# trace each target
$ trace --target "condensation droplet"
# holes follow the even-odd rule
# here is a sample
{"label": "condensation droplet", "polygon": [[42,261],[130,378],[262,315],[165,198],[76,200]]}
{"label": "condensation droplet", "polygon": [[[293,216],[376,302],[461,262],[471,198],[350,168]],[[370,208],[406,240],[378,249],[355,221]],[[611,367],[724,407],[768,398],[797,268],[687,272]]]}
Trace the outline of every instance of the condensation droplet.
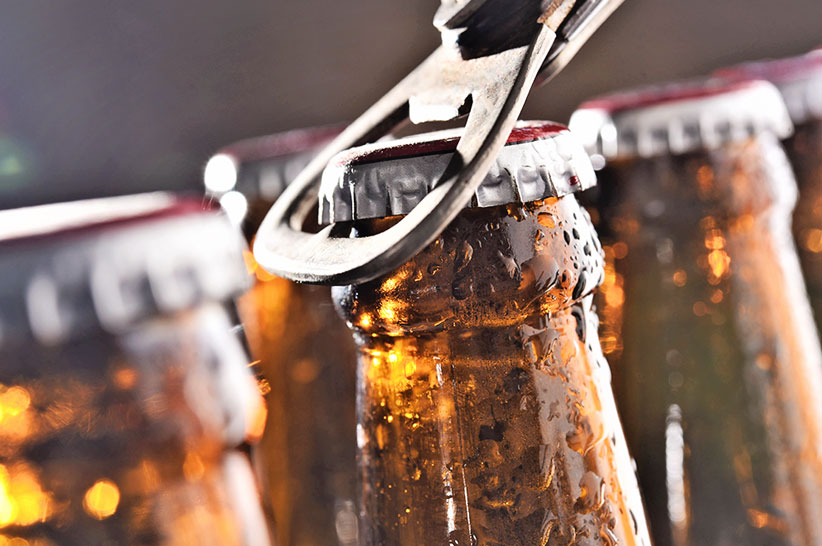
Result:
{"label": "condensation droplet", "polygon": [[511,257],[505,255],[501,252],[498,251],[498,255],[503,263],[503,266],[510,278],[514,279],[518,277],[521,273],[520,269],[515,260]]}
{"label": "condensation droplet", "polygon": [[456,271],[459,272],[463,270],[469,264],[472,259],[473,255],[473,247],[466,241],[464,241],[461,249],[456,259]]}
{"label": "condensation droplet", "polygon": [[473,294],[473,281],[472,276],[468,275],[463,277],[455,279],[452,285],[452,295],[455,299],[460,300],[466,299]]}
{"label": "condensation droplet", "polygon": [[537,216],[538,222],[542,225],[549,228],[555,228],[555,221],[553,215],[547,212],[540,212]]}
{"label": "condensation droplet", "polygon": [[587,286],[587,276],[585,272],[581,271],[578,278],[577,282],[572,293],[572,298],[576,300],[580,298],[584,293]]}

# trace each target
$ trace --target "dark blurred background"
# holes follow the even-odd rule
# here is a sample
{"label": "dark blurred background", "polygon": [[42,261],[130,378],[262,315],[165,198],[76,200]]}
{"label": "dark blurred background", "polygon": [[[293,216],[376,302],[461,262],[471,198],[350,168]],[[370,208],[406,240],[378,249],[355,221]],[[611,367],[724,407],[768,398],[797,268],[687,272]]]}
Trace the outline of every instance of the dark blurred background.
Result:
{"label": "dark blurred background", "polygon": [[[296,127],[342,121],[355,117],[437,46],[439,37],[430,22],[440,0],[141,0],[136,2],[91,0],[0,0],[0,208],[70,199],[164,189],[199,189],[202,167],[211,152],[232,140]],[[628,0],[555,81],[533,93],[524,117],[566,120],[576,104],[586,97],[615,88],[701,74],[726,63],[802,52],[822,43],[822,0]]]}

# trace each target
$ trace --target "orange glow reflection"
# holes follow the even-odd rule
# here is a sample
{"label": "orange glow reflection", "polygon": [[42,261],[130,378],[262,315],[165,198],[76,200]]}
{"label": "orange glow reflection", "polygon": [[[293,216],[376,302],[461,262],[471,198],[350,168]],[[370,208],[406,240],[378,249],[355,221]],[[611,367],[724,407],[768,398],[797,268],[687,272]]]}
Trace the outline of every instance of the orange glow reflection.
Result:
{"label": "orange glow reflection", "polygon": [[719,229],[709,229],[705,236],[705,240],[704,244],[707,249],[714,250],[723,249],[725,246],[725,239],[722,233]]}
{"label": "orange glow reflection", "polygon": [[367,353],[371,358],[371,365],[368,374],[369,379],[379,383],[386,393],[391,393],[398,392],[406,388],[410,385],[417,370],[417,365],[412,357],[404,355],[400,352],[392,350],[387,352],[378,351],[374,351]]}
{"label": "orange glow reflection", "polygon": [[259,441],[263,435],[268,417],[268,411],[266,403],[260,403],[252,411],[246,433],[246,440],[252,443]]}
{"label": "orange glow reflection", "polygon": [[724,277],[729,271],[731,259],[724,250],[714,250],[708,254],[708,262],[713,278],[718,280]]}
{"label": "orange glow reflection", "polygon": [[31,396],[25,388],[18,386],[6,387],[0,383],[0,437],[4,437],[6,440],[19,441],[25,438],[30,434],[32,427],[32,417],[29,410],[31,405]]}
{"label": "orange glow reflection", "polygon": [[138,379],[138,375],[135,369],[126,367],[122,367],[112,371],[112,380],[115,386],[123,390],[128,390],[132,389],[136,386]]}
{"label": "orange glow reflection", "polygon": [[205,472],[205,466],[200,456],[193,452],[189,452],[186,456],[183,466],[184,477],[189,481],[194,482],[200,480],[203,476]]}
{"label": "orange glow reflection", "polygon": [[393,300],[386,300],[381,306],[378,311],[378,314],[381,319],[392,322],[396,320],[398,315],[398,309],[400,306],[400,302]]}
{"label": "orange glow reflection", "polygon": [[722,231],[716,228],[714,218],[708,217],[702,220],[701,224],[705,230],[704,243],[705,248],[711,251],[705,256],[701,256],[699,262],[700,266],[707,269],[707,280],[712,285],[716,285],[730,273],[731,258],[725,250],[726,244],[726,239]]}
{"label": "orange glow reflection", "polygon": [[600,312],[601,324],[601,343],[603,351],[607,355],[618,356],[622,350],[621,327],[623,308],[625,299],[624,288],[624,280],[622,275],[616,271],[615,260],[622,259],[628,255],[628,246],[623,242],[619,242],[612,246],[603,246],[605,257],[605,268],[604,279],[598,290],[602,294],[601,302],[602,308]]}
{"label": "orange glow reflection", "polygon": [[33,471],[27,466],[22,464],[9,468],[0,464],[0,528],[12,525],[31,525],[37,522],[46,520],[50,514],[51,498],[42,488]]}
{"label": "orange glow reflection", "polygon": [[371,318],[369,314],[365,313],[361,316],[360,322],[360,326],[365,329],[368,329],[371,325]]}
{"label": "orange glow reflection", "polygon": [[19,386],[15,386],[8,389],[0,395],[0,412],[4,415],[16,416],[30,407],[31,399],[27,390]]}
{"label": "orange glow reflection", "polygon": [[813,253],[822,253],[822,229],[814,229],[807,230],[804,240],[804,244],[806,249]]}
{"label": "orange glow reflection", "polygon": [[112,481],[105,479],[100,479],[92,487],[88,489],[84,497],[83,504],[84,508],[88,514],[100,520],[107,518],[115,513],[119,504],[120,498],[120,493],[118,488]]}

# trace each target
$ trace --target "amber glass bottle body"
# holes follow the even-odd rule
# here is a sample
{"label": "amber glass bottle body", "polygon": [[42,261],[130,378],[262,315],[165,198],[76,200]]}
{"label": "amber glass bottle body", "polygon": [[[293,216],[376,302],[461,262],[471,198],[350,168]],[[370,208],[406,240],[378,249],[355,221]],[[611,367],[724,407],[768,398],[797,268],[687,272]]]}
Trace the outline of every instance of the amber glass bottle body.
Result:
{"label": "amber glass bottle body", "polygon": [[822,508],[822,365],[819,346],[790,232],[790,215],[796,196],[793,178],[781,146],[768,134],[710,152],[617,162],[600,172],[601,189],[598,206],[603,244],[609,261],[601,299],[604,332],[622,332],[613,363],[617,368],[615,390],[629,445],[635,458],[656,546],[818,544],[822,541],[819,513]]}
{"label": "amber glass bottle body", "polygon": [[[355,331],[360,350],[358,385],[358,431],[363,540],[367,544],[450,544],[454,545],[553,544],[648,544],[643,512],[609,385],[609,370],[600,351],[590,294],[602,276],[601,249],[586,214],[571,196],[531,204],[464,211],[434,243],[394,272],[366,284],[335,289],[335,299]],[[359,234],[380,229],[388,220],[358,223]]]}
{"label": "amber glass bottle body", "polygon": [[273,517],[278,546],[326,545],[355,546],[358,542],[357,512],[355,507],[356,475],[355,395],[356,355],[349,331],[335,310],[327,287],[298,284],[267,274],[251,258],[250,262],[256,276],[255,286],[237,302],[268,409],[268,419],[263,437],[256,449],[256,457],[262,476],[266,500]]}
{"label": "amber glass bottle body", "polygon": [[230,323],[221,307],[206,305],[199,309],[142,323],[117,336],[100,333],[49,348],[30,344],[7,347],[0,355],[3,363],[0,382],[0,541],[41,546],[80,546],[106,544],[180,546],[194,544],[221,546],[267,546],[269,541],[249,460],[235,448],[259,427],[262,405],[245,364],[246,357],[230,330]]}
{"label": "amber glass bottle body", "polygon": [[797,125],[795,135],[786,141],[786,148],[795,171],[799,188],[799,198],[793,216],[793,231],[818,330],[822,336],[822,121],[815,120]]}

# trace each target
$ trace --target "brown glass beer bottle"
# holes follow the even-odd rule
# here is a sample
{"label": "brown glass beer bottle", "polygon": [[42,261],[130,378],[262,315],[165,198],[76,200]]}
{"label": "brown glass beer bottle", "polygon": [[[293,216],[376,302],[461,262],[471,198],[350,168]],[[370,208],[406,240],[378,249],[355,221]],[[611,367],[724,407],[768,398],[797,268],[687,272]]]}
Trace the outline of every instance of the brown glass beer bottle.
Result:
{"label": "brown glass beer bottle", "polygon": [[776,85],[782,94],[795,127],[795,133],[783,142],[793,166],[799,188],[799,198],[792,217],[792,228],[818,329],[822,333],[822,77],[822,48],[804,55],[785,59],[749,63],[717,71],[718,76],[733,80],[757,78],[765,79]]}
{"label": "brown glass beer bottle", "polygon": [[219,213],[203,210],[200,199],[190,202],[160,193],[0,211],[0,461],[0,543],[15,546],[157,545],[268,546],[270,542],[250,462],[236,447],[261,435],[264,409],[243,353],[222,305],[248,286],[242,259],[244,242]]}
{"label": "brown glass beer bottle", "polygon": [[[356,355],[350,333],[334,309],[328,287],[297,284],[268,274],[247,254],[247,262],[256,278],[255,286],[238,300],[238,307],[252,355],[256,362],[268,408],[268,420],[264,435],[255,453],[264,484],[265,496],[273,516],[279,546],[355,546],[358,542],[358,527],[355,503],[356,478],[355,393]],[[207,164],[204,178],[207,190],[242,227],[250,241],[264,215],[289,181],[293,179],[318,150],[340,131],[338,127],[294,131],[242,141],[220,150]]]}
{"label": "brown glass beer bottle", "polygon": [[819,344],[790,232],[790,216],[796,197],[796,184],[779,140],[792,130],[787,111],[776,89],[766,82],[752,81],[731,83],[710,80],[648,88],[608,96],[585,103],[572,117],[571,128],[598,161],[608,163],[599,173],[600,193],[596,205],[613,281],[600,300],[605,320],[620,321],[608,329],[621,332],[622,353],[613,364],[618,368],[615,390],[629,446],[634,456],[656,546],[771,545],[808,545],[822,542],[822,373]]}
{"label": "brown glass beer bottle", "polygon": [[[649,544],[642,506],[610,388],[609,368],[601,353],[590,295],[602,277],[602,252],[587,215],[571,193],[596,183],[585,152],[563,126],[535,121],[515,129],[496,164],[476,194],[474,202],[425,250],[391,273],[364,284],[335,288],[335,300],[352,328],[359,347],[357,421],[363,543],[371,545],[449,544],[454,545],[622,545]],[[320,209],[324,221],[351,222],[353,236],[373,233],[408,213],[446,171],[460,134],[446,131],[360,148],[338,155],[324,172]]]}

